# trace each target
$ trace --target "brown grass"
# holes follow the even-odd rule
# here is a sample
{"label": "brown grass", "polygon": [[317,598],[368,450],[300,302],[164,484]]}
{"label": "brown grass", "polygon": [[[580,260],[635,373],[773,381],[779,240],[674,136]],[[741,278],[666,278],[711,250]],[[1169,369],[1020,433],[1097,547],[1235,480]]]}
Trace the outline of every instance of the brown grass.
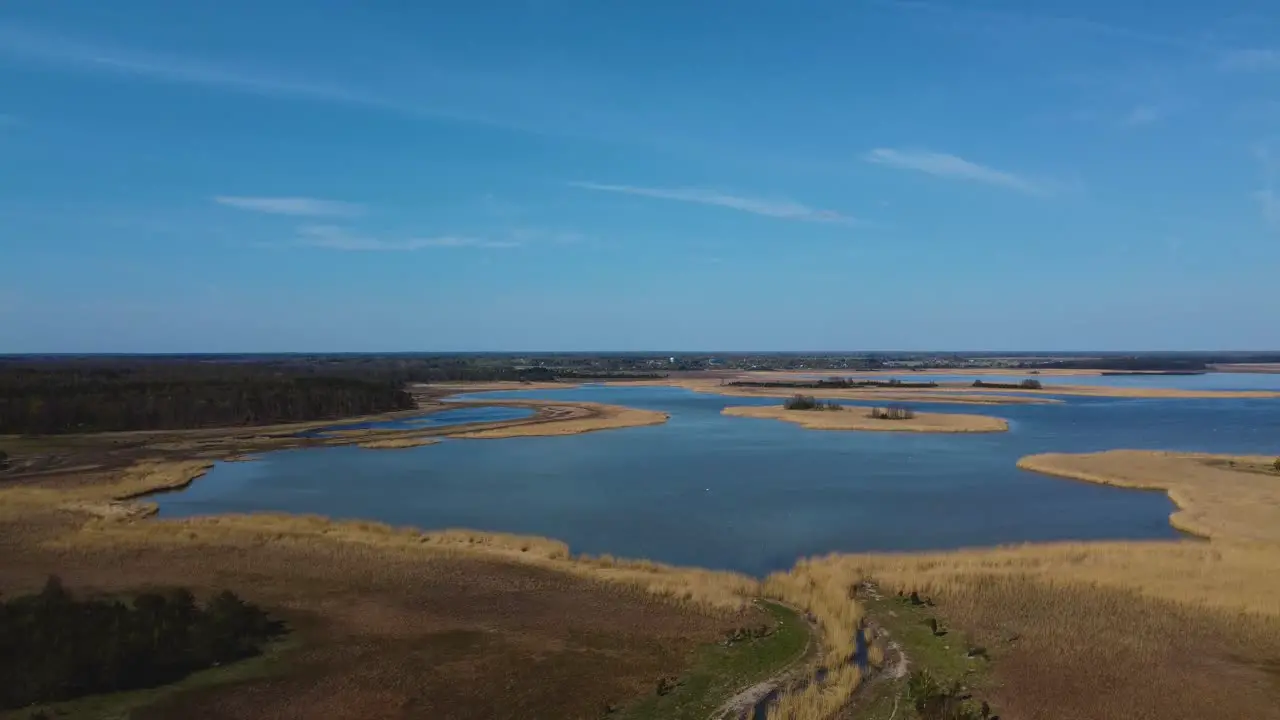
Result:
{"label": "brown grass", "polygon": [[404,449],[420,447],[438,444],[440,440],[432,438],[393,438],[391,439],[380,439],[368,440],[357,443],[357,447],[368,449]]}
{"label": "brown grass", "polygon": [[1046,454],[1024,457],[1017,463],[1020,468],[1051,475],[1123,487],[1166,490],[1179,509],[1170,519],[1175,527],[1197,535],[1249,541],[1280,542],[1280,476],[1270,470],[1276,458],[1257,456],[1216,456],[1204,454],[1149,451],[1116,450],[1089,454]]}
{"label": "brown grass", "polygon": [[866,409],[858,407],[847,408],[843,411],[802,411],[773,406],[737,406],[725,408],[722,413],[730,416],[781,420],[799,424],[807,429],[872,431],[950,433],[999,432],[1008,430],[1008,422],[1002,419],[983,415],[940,413],[916,413],[912,419],[893,420],[870,418]]}
{"label": "brown grass", "polygon": [[543,401],[501,401],[501,405],[547,407],[547,415],[538,423],[514,424],[504,427],[483,430],[449,433],[450,437],[477,439],[493,439],[517,437],[558,436],[586,433],[603,430],[652,425],[665,423],[669,417],[667,413],[592,402],[550,403]]}
{"label": "brown grass", "polygon": [[[33,591],[48,573],[57,573],[72,586],[107,591],[181,583],[204,593],[226,586],[284,616],[302,635],[302,649],[291,656],[287,673],[218,689],[183,694],[141,714],[150,718],[354,718],[416,716],[471,718],[516,717],[598,718],[604,707],[651,693],[658,678],[679,674],[697,658],[697,649],[732,628],[766,623],[767,615],[747,602],[759,592],[759,582],[740,575],[610,558],[572,557],[565,543],[539,538],[458,530],[424,532],[369,522],[334,522],[318,517],[267,514],[217,516],[174,520],[144,519],[146,504],[123,498],[189,483],[207,468],[207,463],[168,464],[155,462],[119,473],[41,478],[39,482],[0,490],[0,518],[0,593]],[[93,512],[95,505],[118,507],[121,512]]]}

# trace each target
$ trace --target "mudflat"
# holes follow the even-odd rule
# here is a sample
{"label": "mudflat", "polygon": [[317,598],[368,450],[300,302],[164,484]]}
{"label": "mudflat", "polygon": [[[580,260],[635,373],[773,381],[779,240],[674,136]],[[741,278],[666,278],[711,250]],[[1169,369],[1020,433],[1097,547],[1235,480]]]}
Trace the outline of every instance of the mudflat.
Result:
{"label": "mudflat", "polygon": [[1008,430],[1008,423],[1004,419],[983,415],[940,413],[917,413],[909,419],[886,419],[870,417],[866,409],[851,407],[840,411],[820,410],[791,410],[775,406],[735,406],[725,408],[722,413],[729,416],[779,420],[795,423],[809,429],[828,430],[891,432],[962,433],[1002,432]]}

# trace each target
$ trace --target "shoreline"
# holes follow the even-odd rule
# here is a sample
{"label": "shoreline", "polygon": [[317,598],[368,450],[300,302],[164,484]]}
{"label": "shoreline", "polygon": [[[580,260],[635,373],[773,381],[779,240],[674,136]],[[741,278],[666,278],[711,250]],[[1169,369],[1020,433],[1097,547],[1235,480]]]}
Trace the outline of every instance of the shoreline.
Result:
{"label": "shoreline", "polygon": [[671,386],[698,392],[733,397],[756,397],[785,398],[797,393],[801,393],[823,399],[879,401],[912,401],[921,402],[996,405],[1009,404],[1056,404],[1064,402],[1059,396],[1172,399],[1280,399],[1280,391],[1266,390],[1192,390],[1173,388],[1146,388],[1080,385],[1046,385],[1040,389],[976,387],[967,382],[941,382],[936,387],[920,388],[890,388],[884,387],[846,388],[730,386],[721,384],[722,379],[706,378],[672,378],[656,381],[631,382],[626,385]]}
{"label": "shoreline", "polygon": [[1096,453],[1043,453],[1019,458],[1016,467],[1043,475],[1136,490],[1164,491],[1177,509],[1169,517],[1171,527],[1201,538],[1273,543],[1280,543],[1280,474],[1269,471],[1276,458],[1267,456],[1244,456],[1170,451],[1110,450]]}
{"label": "shoreline", "polygon": [[[1163,606],[1142,603],[1172,602],[1193,612],[1250,613],[1245,622],[1255,624],[1257,616],[1280,617],[1280,585],[1274,575],[1280,541],[1280,481],[1265,471],[1271,457],[1126,450],[1084,454],[1052,453],[1022,457],[1016,465],[1028,471],[1131,489],[1164,490],[1179,509],[1169,520],[1203,530],[1208,540],[1030,543],[937,552],[841,553],[797,559],[791,569],[761,579],[733,573],[609,557],[574,556],[566,543],[546,538],[464,530],[400,528],[376,522],[279,513],[224,514],[178,519],[158,518],[146,512],[146,495],[191,485],[217,460],[254,451],[235,436],[247,429],[236,428],[217,438],[223,446],[174,447],[157,459],[142,458],[118,473],[68,469],[35,483],[0,486],[0,539],[23,560],[31,552],[40,570],[71,568],[83,578],[85,563],[94,563],[135,583],[153,571],[204,578],[204,556],[233,554],[243,565],[224,564],[245,577],[267,578],[271,562],[303,560],[323,565],[326,576],[314,586],[290,577],[273,580],[275,598],[286,592],[302,595],[328,585],[330,572],[351,585],[347,607],[381,591],[398,597],[421,580],[427,563],[455,562],[468,580],[475,569],[491,562],[550,571],[678,606],[685,602],[705,613],[740,613],[754,597],[781,598],[814,614],[833,657],[848,656],[850,639],[866,617],[865,608],[850,600],[849,589],[868,577],[882,581],[887,592],[921,590],[938,599],[939,612],[961,612],[966,600],[1010,583],[1025,582],[1042,593],[1026,603],[1049,603],[1083,587],[1124,592],[1106,597],[1134,608],[1135,617],[1155,617]],[[1020,595],[1010,593],[988,607],[1002,622],[1018,623]],[[566,435],[578,423],[605,422],[588,407],[587,414],[541,420],[544,426],[559,421]],[[1000,672],[1019,664],[1011,646],[991,646]],[[508,436],[537,435],[537,423],[525,419],[479,432],[527,429]],[[1022,629],[1021,645],[1050,655],[1053,647]],[[384,619],[369,620],[374,632],[405,621],[391,609]],[[1093,647],[1114,628],[1102,627],[1083,644]],[[598,405],[573,402],[523,401],[551,407]],[[377,573],[382,586],[356,585],[357,579]],[[799,411],[809,415],[859,414],[854,408],[841,412]],[[170,559],[174,569],[158,571],[156,558]],[[445,426],[441,436],[477,431]],[[343,560],[345,571],[323,563],[324,558]],[[1122,647],[1130,634],[1110,637]],[[493,405],[517,405],[522,401],[492,401]]]}
{"label": "shoreline", "polygon": [[[140,463],[135,472],[59,488],[29,488],[41,494],[15,514],[0,512],[0,522],[29,522],[32,515],[48,517],[56,529],[35,542],[58,557],[101,557],[117,563],[144,553],[193,559],[212,552],[268,553],[273,557],[360,557],[361,566],[404,563],[413,568],[442,558],[457,562],[497,562],[546,570],[651,596],[663,603],[689,603],[707,613],[741,613],[757,597],[783,599],[815,615],[832,658],[848,656],[849,639],[865,619],[863,606],[848,601],[848,587],[871,576],[884,582],[889,590],[930,589],[945,607],[946,594],[996,577],[1040,583],[1044,589],[1090,583],[1137,592],[1148,597],[1226,610],[1280,615],[1280,600],[1267,583],[1267,569],[1274,567],[1276,543],[1242,542],[1240,528],[1226,527],[1207,542],[1187,540],[1157,541],[1031,543],[938,552],[834,553],[822,557],[798,558],[792,569],[761,578],[708,569],[671,566],[649,561],[573,555],[565,543],[548,538],[466,530],[399,528],[377,522],[280,513],[223,514],[168,520],[128,509],[149,507],[144,495],[190,484],[202,476],[209,462]],[[1242,473],[1204,463],[1229,461],[1236,456],[1118,451],[1174,461],[1233,475]],[[1121,475],[1116,482],[1096,467],[1098,476],[1089,480],[1129,488],[1156,487],[1156,483]],[[0,489],[0,511],[14,509],[5,501],[22,488]],[[1058,470],[1073,455],[1051,454],[1027,458],[1053,459]],[[1115,459],[1117,451],[1092,455]],[[113,508],[111,512],[94,512],[93,507]]]}
{"label": "shoreline", "polygon": [[841,411],[809,410],[790,410],[776,406],[730,406],[721,411],[725,416],[776,420],[798,424],[805,429],[839,431],[872,432],[959,433],[980,433],[1003,432],[1008,430],[1008,423],[1004,419],[983,415],[940,413],[916,413],[912,419],[894,420],[872,418],[861,412],[862,408],[847,408]]}

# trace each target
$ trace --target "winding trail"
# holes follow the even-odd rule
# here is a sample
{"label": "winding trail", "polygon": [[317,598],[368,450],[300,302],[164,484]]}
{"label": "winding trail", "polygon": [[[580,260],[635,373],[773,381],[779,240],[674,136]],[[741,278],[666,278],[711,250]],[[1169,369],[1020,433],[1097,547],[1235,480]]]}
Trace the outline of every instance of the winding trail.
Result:
{"label": "winding trail", "polygon": [[796,676],[803,674],[809,658],[822,655],[821,630],[805,611],[792,605],[776,600],[769,600],[791,610],[804,619],[809,631],[808,641],[804,650],[799,656],[797,660],[768,678],[746,688],[732,696],[710,715],[710,720],[744,720],[750,717],[757,705]]}

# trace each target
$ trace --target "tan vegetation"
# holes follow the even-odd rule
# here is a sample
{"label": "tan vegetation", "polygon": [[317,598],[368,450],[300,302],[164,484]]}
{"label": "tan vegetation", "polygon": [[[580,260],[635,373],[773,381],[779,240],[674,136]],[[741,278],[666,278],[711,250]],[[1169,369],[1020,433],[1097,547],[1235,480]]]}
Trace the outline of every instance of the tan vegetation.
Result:
{"label": "tan vegetation", "polygon": [[872,401],[914,401],[918,402],[993,405],[1016,404],[1054,404],[1062,401],[1049,397],[1030,395],[1018,395],[1001,391],[985,391],[971,387],[965,392],[956,392],[957,388],[938,387],[917,389],[859,388],[830,388],[746,387],[723,385],[719,379],[709,378],[672,378],[655,381],[640,381],[626,382],[627,386],[647,385],[680,387],[696,392],[735,397],[787,398],[800,391],[821,399]]}
{"label": "tan vegetation", "polygon": [[991,682],[981,690],[1004,716],[1031,719],[1085,718],[1196,719],[1206,717],[1279,718],[1280,598],[1280,476],[1271,457],[1243,457],[1161,452],[1115,451],[1095,454],[1031,456],[1021,466],[1093,482],[1168,490],[1187,517],[1181,523],[1211,537],[1210,541],[1033,544],[942,553],[835,555],[802,561],[788,574],[768,578],[764,587],[814,609],[829,639],[850,634],[857,622],[853,601],[839,601],[861,582],[872,580],[889,592],[918,592],[937,601],[939,613],[985,649],[993,660]]}
{"label": "tan vegetation", "polygon": [[[1171,388],[1106,386],[1058,384],[1045,384],[1041,390],[1004,389],[1000,392],[1025,393],[1043,393],[1074,396],[1125,398],[1198,399],[1266,399],[1280,398],[1280,391],[1260,390],[1198,390]],[[981,391],[983,389],[969,386],[944,386],[939,390],[955,392]]]}
{"label": "tan vegetation", "polygon": [[356,443],[358,447],[366,449],[404,449],[420,447],[438,444],[440,441],[434,438],[419,438],[408,437],[404,438],[376,439],[363,441]]}
{"label": "tan vegetation", "polygon": [[286,618],[302,636],[301,650],[291,651],[288,671],[217,689],[180,693],[135,716],[151,718],[360,718],[426,714],[445,707],[456,718],[526,717],[597,718],[603,708],[652,693],[657,679],[680,674],[702,646],[719,640],[729,629],[766,623],[771,617],[748,601],[760,593],[757,580],[735,574],[602,557],[573,557],[565,543],[533,537],[454,530],[427,532],[369,522],[335,522],[319,517],[265,514],[214,516],[177,520],[145,519],[147,504],[128,498],[189,483],[206,470],[209,464],[148,462],[122,472],[47,476],[0,490],[0,545],[6,552],[0,567],[0,592],[11,594],[36,589],[49,571],[59,573],[68,584],[94,591],[128,591],[139,586],[188,585],[200,592],[228,586]]}
{"label": "tan vegetation", "polygon": [[1023,457],[1017,464],[1021,468],[1051,475],[1123,487],[1165,490],[1179,509],[1170,519],[1175,527],[1197,535],[1251,541],[1280,542],[1280,476],[1274,469],[1275,458],[1268,456],[1216,456],[1204,454],[1151,451],[1116,450],[1101,453],[1079,454],[1046,454]]}
{"label": "tan vegetation", "polygon": [[449,437],[480,439],[571,435],[603,430],[652,425],[665,423],[669,417],[667,413],[592,402],[550,403],[543,401],[501,401],[501,405],[540,407],[544,409],[537,423],[514,422],[498,428],[479,430],[467,430],[449,433]]}
{"label": "tan vegetation", "polygon": [[1008,430],[1008,423],[1003,419],[982,415],[939,413],[917,413],[910,419],[889,420],[870,417],[866,409],[853,407],[837,412],[820,412],[792,410],[774,406],[735,406],[725,408],[722,413],[729,416],[781,420],[798,424],[808,429],[827,430],[884,431],[949,433],[998,432]]}
{"label": "tan vegetation", "polygon": [[[722,384],[721,378],[689,378],[685,377],[643,382],[629,382],[628,385],[663,385],[680,387],[699,392],[742,397],[788,397],[799,390],[819,398],[876,401],[910,401],[940,403],[990,404],[1040,404],[1061,402],[1050,395],[1129,398],[1198,399],[1259,399],[1280,398],[1280,391],[1262,390],[1197,390],[1170,388],[1147,388],[1044,383],[1042,389],[975,387],[967,382],[940,382],[936,387],[914,388],[888,388],[884,387],[840,388],[741,387]],[[770,373],[766,377],[757,379],[784,382],[793,379],[800,383],[801,378],[788,378],[785,373]],[[1081,371],[1073,375],[1097,375],[1097,371]],[[846,376],[858,377],[857,372]]]}
{"label": "tan vegetation", "polygon": [[1213,370],[1220,372],[1249,373],[1280,373],[1280,363],[1225,363],[1213,365]]}

